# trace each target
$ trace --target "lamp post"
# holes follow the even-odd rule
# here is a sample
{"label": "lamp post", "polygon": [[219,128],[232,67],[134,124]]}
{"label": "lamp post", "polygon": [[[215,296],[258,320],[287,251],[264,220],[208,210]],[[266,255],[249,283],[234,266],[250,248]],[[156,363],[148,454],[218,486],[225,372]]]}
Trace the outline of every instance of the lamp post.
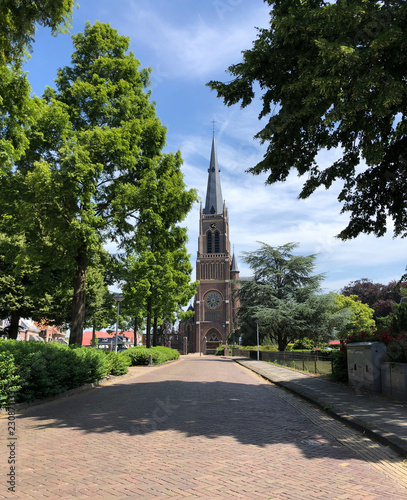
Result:
{"label": "lamp post", "polygon": [[116,324],[115,343],[115,351],[117,354],[118,336],[118,331],[119,313],[119,306],[120,302],[124,300],[124,296],[118,294],[114,296],[114,300],[116,301],[117,305],[117,317]]}
{"label": "lamp post", "polygon": [[259,361],[259,327],[258,322],[256,322],[257,328],[257,361]]}

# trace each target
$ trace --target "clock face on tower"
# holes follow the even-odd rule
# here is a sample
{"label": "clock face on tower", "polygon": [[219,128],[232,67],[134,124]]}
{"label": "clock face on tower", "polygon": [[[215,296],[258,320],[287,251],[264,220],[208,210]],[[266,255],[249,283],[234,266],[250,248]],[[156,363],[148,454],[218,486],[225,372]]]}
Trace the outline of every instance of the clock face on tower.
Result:
{"label": "clock face on tower", "polygon": [[221,297],[219,293],[214,291],[208,293],[205,297],[205,303],[207,307],[211,309],[215,309],[219,307],[221,303]]}

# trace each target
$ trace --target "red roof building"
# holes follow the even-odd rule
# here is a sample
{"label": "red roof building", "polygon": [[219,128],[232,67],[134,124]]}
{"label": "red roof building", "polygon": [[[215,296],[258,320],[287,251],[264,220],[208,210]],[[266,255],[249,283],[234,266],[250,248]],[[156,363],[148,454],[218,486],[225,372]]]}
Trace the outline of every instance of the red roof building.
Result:
{"label": "red roof building", "polygon": [[[91,344],[93,333],[92,331],[84,331],[82,339],[82,345],[86,346],[90,346]],[[96,335],[98,339],[102,338],[106,338],[113,339],[115,335],[115,332],[111,333],[106,332],[102,331],[96,331]],[[122,335],[127,337],[131,339],[134,346],[134,330],[129,331],[118,331],[118,335]],[[137,331],[137,345],[142,345],[142,337]]]}

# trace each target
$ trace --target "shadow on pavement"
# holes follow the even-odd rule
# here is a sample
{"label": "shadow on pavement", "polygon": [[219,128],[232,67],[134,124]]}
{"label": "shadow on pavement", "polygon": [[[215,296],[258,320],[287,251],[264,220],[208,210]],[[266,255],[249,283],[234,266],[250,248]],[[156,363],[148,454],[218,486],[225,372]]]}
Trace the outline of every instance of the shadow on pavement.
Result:
{"label": "shadow on pavement", "polygon": [[349,452],[333,438],[325,433],[314,423],[278,396],[280,389],[272,385],[252,383],[214,382],[168,380],[153,382],[133,378],[27,409],[18,418],[22,421],[28,418],[27,426],[32,429],[71,428],[87,433],[98,433],[103,440],[103,434],[116,432],[126,435],[131,439],[164,431],[175,431],[180,433],[180,438],[200,436],[210,439],[226,436],[233,437],[242,444],[260,447],[270,444],[295,444],[307,458],[329,457],[337,460],[349,456]]}

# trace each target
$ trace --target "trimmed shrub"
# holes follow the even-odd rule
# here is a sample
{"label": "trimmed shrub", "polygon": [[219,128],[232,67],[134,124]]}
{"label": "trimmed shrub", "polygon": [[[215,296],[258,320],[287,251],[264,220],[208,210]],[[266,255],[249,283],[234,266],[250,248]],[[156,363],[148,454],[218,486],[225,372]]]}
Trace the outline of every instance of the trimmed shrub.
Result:
{"label": "trimmed shrub", "polygon": [[5,352],[0,352],[0,408],[7,407],[10,397],[10,395],[19,391],[21,387],[20,382],[20,377],[18,373],[18,369],[15,364],[14,356],[12,354]]}
{"label": "trimmed shrub", "polygon": [[117,376],[122,375],[128,373],[128,368],[132,363],[130,357],[125,353],[117,353],[112,351],[106,353],[107,371],[109,374]]}
{"label": "trimmed shrub", "polygon": [[16,400],[19,402],[50,397],[70,389],[99,380],[108,373],[108,365],[105,354],[101,351],[84,347],[78,348],[73,348],[57,343],[27,342],[12,340],[2,340],[0,344],[0,353],[7,353],[12,355],[20,380],[21,389],[17,394]]}
{"label": "trimmed shrub", "polygon": [[[278,347],[275,345],[260,345],[259,347],[259,351],[278,351]],[[247,351],[257,351],[257,345],[253,346],[239,346],[239,349]]]}
{"label": "trimmed shrub", "polygon": [[225,347],[224,345],[219,345],[221,346],[218,346],[215,352],[215,355],[218,356],[222,356],[224,355],[224,351]]}
{"label": "trimmed shrub", "polygon": [[144,346],[140,346],[131,348],[126,351],[126,355],[130,357],[132,366],[141,365],[148,365],[149,361],[149,356],[151,353],[152,357],[153,364],[161,364],[167,361],[171,360],[175,360],[179,358],[179,353],[177,350],[161,346],[155,347],[148,349]]}
{"label": "trimmed shrub", "polygon": [[348,381],[347,356],[347,352],[345,348],[340,350],[331,351],[332,361],[332,373],[331,377],[333,381],[347,383]]}

